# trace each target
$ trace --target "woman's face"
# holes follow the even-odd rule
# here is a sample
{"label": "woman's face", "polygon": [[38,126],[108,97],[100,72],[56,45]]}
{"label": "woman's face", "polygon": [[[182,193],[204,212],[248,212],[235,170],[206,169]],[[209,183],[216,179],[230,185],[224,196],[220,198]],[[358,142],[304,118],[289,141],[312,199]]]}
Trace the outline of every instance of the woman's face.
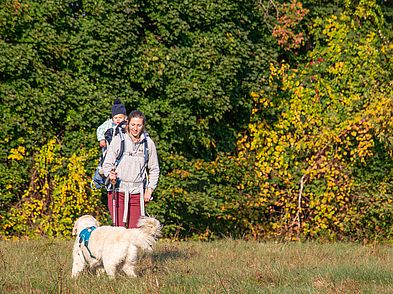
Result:
{"label": "woman's face", "polygon": [[132,117],[129,123],[129,132],[131,136],[132,137],[138,139],[140,136],[143,129],[143,119],[138,117],[134,117],[133,119]]}

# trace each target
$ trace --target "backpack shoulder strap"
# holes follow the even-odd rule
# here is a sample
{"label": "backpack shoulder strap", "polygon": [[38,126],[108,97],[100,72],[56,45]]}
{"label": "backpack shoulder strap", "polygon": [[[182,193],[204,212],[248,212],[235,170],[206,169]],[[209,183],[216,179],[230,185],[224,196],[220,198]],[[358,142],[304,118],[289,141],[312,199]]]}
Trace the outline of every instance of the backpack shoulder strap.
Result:
{"label": "backpack shoulder strap", "polygon": [[123,132],[119,132],[118,134],[120,137],[120,149],[118,154],[116,158],[115,165],[115,167],[117,167],[121,160],[123,156],[125,149],[125,141],[124,134]]}
{"label": "backpack shoulder strap", "polygon": [[148,139],[149,136],[147,132],[144,132],[145,137],[144,142],[144,155],[145,163],[144,161],[145,166],[147,165],[149,157],[148,140]]}

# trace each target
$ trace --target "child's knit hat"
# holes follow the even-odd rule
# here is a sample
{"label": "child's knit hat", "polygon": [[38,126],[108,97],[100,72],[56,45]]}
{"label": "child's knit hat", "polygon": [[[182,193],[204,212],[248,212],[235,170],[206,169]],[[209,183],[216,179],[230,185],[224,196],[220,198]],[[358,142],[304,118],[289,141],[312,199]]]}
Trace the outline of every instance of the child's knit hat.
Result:
{"label": "child's knit hat", "polygon": [[112,117],[119,114],[123,114],[126,115],[126,109],[125,107],[118,98],[116,98],[112,107]]}

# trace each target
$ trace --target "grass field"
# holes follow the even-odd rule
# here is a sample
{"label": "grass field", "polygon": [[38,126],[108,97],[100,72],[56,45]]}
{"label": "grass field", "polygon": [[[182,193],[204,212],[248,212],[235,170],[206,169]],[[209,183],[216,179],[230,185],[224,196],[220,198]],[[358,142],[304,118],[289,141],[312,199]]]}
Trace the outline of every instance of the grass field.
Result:
{"label": "grass field", "polygon": [[89,273],[84,274],[76,280],[71,279],[71,261],[72,241],[42,239],[34,241],[0,241],[0,293],[7,293],[393,293],[393,248],[389,245],[362,246],[358,244],[336,243],[327,244],[309,243],[278,243],[270,242],[264,243],[236,240],[224,240],[213,242],[173,242],[160,240],[156,246],[153,255],[142,257],[137,266],[138,278],[129,278],[121,274],[114,282],[103,276],[99,278]]}

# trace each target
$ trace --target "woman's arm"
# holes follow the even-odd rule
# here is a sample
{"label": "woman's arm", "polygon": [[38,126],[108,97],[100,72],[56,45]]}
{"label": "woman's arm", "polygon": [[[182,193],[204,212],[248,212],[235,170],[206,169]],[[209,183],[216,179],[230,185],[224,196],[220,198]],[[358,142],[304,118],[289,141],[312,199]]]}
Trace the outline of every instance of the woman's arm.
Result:
{"label": "woman's arm", "polygon": [[120,136],[115,136],[112,141],[108,148],[102,167],[105,176],[108,177],[111,172],[112,171],[116,169],[115,162],[120,149],[120,145],[121,139],[120,141]]}
{"label": "woman's arm", "polygon": [[151,189],[152,191],[157,187],[159,178],[160,170],[159,165],[158,156],[155,143],[150,139],[148,142],[149,146],[149,157],[147,166],[147,170],[149,177],[148,189]]}

